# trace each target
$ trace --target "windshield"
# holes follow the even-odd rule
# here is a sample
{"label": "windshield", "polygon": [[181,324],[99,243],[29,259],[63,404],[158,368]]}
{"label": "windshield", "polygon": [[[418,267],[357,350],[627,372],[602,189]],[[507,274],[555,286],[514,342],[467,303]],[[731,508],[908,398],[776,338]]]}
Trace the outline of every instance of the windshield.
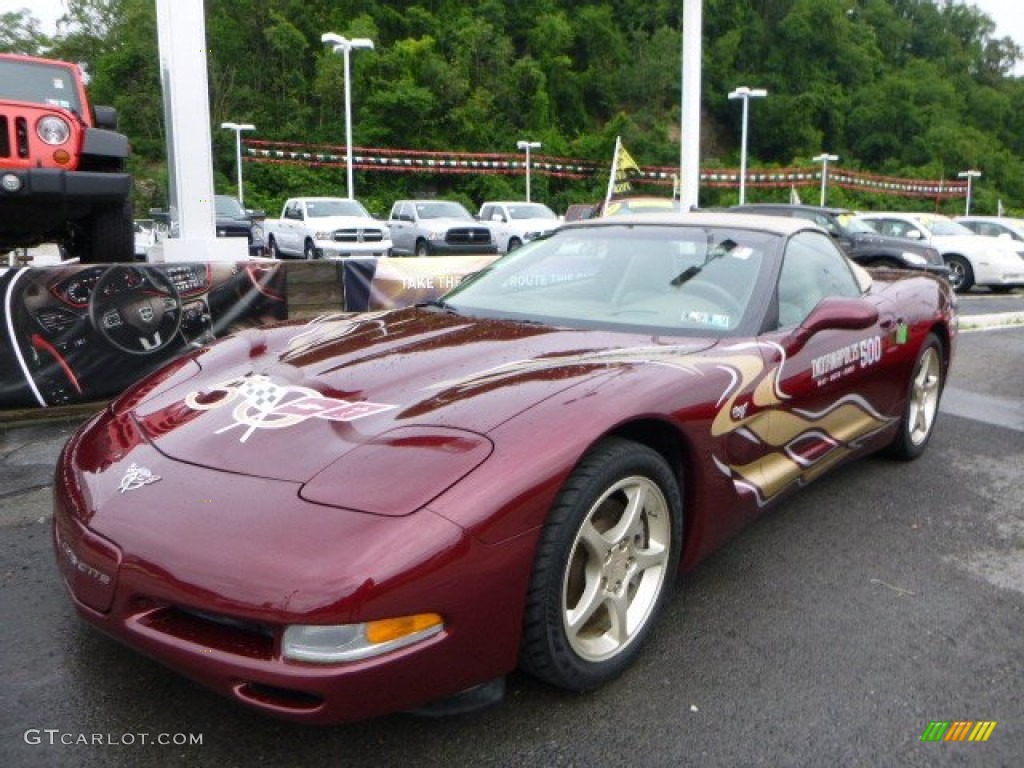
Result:
{"label": "windshield", "polygon": [[215,207],[216,215],[225,218],[244,218],[248,215],[245,210],[235,197],[219,195],[215,197]]}
{"label": "windshield", "polygon": [[779,246],[777,235],[723,227],[642,225],[566,228],[547,238],[534,241],[502,258],[445,296],[444,303],[453,312],[534,321],[574,327],[627,326],[685,335],[726,334],[737,329],[749,314],[755,289],[768,253]]}
{"label": "windshield", "polygon": [[522,219],[556,219],[557,215],[546,205],[533,203],[525,203],[507,206],[510,216],[513,220]]}
{"label": "windshield", "polygon": [[851,213],[845,213],[838,215],[837,219],[840,225],[847,234],[868,234],[877,235],[878,233],[868,224]]}
{"label": "windshield", "polygon": [[419,219],[452,218],[475,220],[461,204],[455,202],[439,201],[433,201],[431,202],[419,202],[415,204]]}
{"label": "windshield", "polygon": [[309,217],[313,218],[338,216],[361,217],[369,217],[368,211],[357,201],[344,199],[327,199],[323,200],[310,200],[306,202],[306,209]]}
{"label": "windshield", "polygon": [[919,216],[918,221],[934,235],[943,236],[958,235],[974,235],[977,234],[961,224],[950,219],[936,216]]}
{"label": "windshield", "polygon": [[244,218],[248,215],[246,211],[235,197],[219,195],[215,197],[215,210],[217,215],[226,218]]}
{"label": "windshield", "polygon": [[61,107],[72,110],[81,116],[82,108],[76,82],[71,72],[64,66],[48,64],[36,61],[22,61],[6,59],[0,59],[0,99],[11,100]]}

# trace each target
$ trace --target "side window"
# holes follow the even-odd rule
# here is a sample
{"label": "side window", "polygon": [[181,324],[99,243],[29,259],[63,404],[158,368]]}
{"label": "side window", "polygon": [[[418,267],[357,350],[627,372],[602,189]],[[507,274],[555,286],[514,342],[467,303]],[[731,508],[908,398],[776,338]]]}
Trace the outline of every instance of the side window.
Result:
{"label": "side window", "polygon": [[779,327],[784,328],[798,326],[823,298],[834,296],[850,298],[860,296],[860,288],[845,256],[827,236],[816,232],[800,232],[792,237],[787,244],[778,286],[779,316]]}

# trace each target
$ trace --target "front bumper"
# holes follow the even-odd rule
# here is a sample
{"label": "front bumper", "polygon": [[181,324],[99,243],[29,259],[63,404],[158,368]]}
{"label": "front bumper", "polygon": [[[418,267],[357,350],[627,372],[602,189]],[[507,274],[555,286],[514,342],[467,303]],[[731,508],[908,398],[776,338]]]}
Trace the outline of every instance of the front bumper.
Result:
{"label": "front bumper", "polygon": [[45,235],[63,232],[70,220],[86,218],[95,208],[126,202],[131,194],[131,176],[127,174],[71,171],[47,168],[0,170],[0,178],[5,182],[0,185],[0,235],[5,242],[32,244],[40,241]]}
{"label": "front bumper", "polygon": [[389,256],[392,251],[392,241],[389,239],[375,242],[359,242],[355,241],[343,242],[332,240],[320,240],[314,241],[320,258],[331,259],[365,257],[382,257]]}
{"label": "front bumper", "polygon": [[[532,543],[527,538],[489,547],[427,509],[402,518],[385,518],[307,503],[298,498],[296,486],[169,462],[148,445],[140,444],[102,473],[78,471],[75,437],[61,457],[55,489],[53,544],[64,580],[80,617],[109,635],[207,687],[246,706],[283,719],[320,724],[353,721],[416,708],[507,674],[516,665],[523,598]],[[284,660],[280,640],[286,625],[350,623],[429,610],[442,614],[445,630],[416,644],[366,660],[326,665]],[[130,463],[154,468],[161,481],[121,494],[115,485]],[[278,510],[261,532],[251,519],[253,507]],[[159,505],[160,515],[144,515],[140,511]]]}

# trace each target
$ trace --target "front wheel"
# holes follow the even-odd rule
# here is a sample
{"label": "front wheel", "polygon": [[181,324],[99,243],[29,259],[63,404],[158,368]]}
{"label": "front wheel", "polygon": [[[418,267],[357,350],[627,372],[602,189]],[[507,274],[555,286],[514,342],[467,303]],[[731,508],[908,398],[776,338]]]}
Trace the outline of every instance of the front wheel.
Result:
{"label": "front wheel", "polygon": [[422,239],[416,241],[416,243],[414,252],[416,257],[426,257],[430,256],[430,250],[426,241]]}
{"label": "front wheel", "polygon": [[934,334],[929,334],[924,341],[915,363],[898,432],[889,448],[890,454],[899,459],[908,460],[914,459],[923,454],[933,432],[944,380],[945,370],[942,345]]}
{"label": "front wheel", "polygon": [[615,438],[600,443],[585,456],[562,488],[541,535],[526,605],[520,664],[526,671],[557,686],[578,691],[594,689],[617,676],[633,662],[672,589],[679,560],[682,537],[682,501],[678,483],[666,460],[652,449],[631,441]]}
{"label": "front wheel", "polygon": [[950,271],[949,274],[949,280],[955,292],[960,293],[966,293],[974,284],[974,279],[973,268],[967,259],[959,255],[953,254],[945,256],[945,262]]}
{"label": "front wheel", "polygon": [[132,207],[130,201],[97,208],[90,219],[86,223],[86,246],[80,260],[84,263],[130,263],[135,261],[134,244],[134,229]]}
{"label": "front wheel", "polygon": [[319,252],[312,240],[307,239],[304,245],[304,260],[314,260],[319,258]]}

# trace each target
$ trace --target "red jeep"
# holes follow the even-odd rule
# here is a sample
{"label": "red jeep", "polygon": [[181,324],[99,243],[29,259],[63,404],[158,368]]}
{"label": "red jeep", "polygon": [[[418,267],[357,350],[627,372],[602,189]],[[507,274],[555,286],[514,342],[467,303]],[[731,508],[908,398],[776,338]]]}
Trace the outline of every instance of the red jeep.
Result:
{"label": "red jeep", "polygon": [[117,116],[113,107],[90,107],[79,66],[66,62],[0,53],[0,253],[45,242],[58,242],[66,257],[91,263],[132,261],[134,257],[131,196],[132,178],[124,169],[129,152],[128,137],[116,132]]}

